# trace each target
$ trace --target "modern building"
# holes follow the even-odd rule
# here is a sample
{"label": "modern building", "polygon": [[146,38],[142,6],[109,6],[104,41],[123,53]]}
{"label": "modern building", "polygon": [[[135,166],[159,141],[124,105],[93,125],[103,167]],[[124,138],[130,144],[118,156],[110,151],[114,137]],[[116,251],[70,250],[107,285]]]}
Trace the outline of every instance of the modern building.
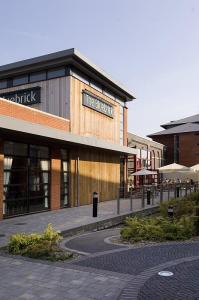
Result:
{"label": "modern building", "polygon": [[199,114],[193,116],[187,117],[176,121],[172,121],[167,123],[160,126],[165,129],[161,131],[148,136],[155,141],[161,143],[165,145],[165,152],[164,154],[165,164],[169,164],[174,162],[190,167],[199,163]]}
{"label": "modern building", "polygon": [[127,175],[126,166],[127,156],[135,153],[135,149],[127,147],[127,103],[135,98],[133,94],[85,58],[75,49],[67,50],[34,58],[5,65],[0,67],[0,218],[14,216],[48,210],[53,210],[68,207],[83,205],[91,203],[93,192],[98,192],[100,201],[112,200],[117,197],[119,186],[125,184]]}
{"label": "modern building", "polygon": [[[144,168],[149,169],[147,170],[155,171],[160,167],[162,166],[163,162],[164,145],[157,142],[152,141],[146,138],[130,133],[128,133],[128,146],[134,149],[135,149],[136,153],[135,155],[129,155],[128,158],[128,178],[131,178],[131,174]],[[142,185],[143,183],[142,177],[138,177],[134,177],[134,185]],[[151,176],[150,180],[154,180],[157,181],[157,176]]]}

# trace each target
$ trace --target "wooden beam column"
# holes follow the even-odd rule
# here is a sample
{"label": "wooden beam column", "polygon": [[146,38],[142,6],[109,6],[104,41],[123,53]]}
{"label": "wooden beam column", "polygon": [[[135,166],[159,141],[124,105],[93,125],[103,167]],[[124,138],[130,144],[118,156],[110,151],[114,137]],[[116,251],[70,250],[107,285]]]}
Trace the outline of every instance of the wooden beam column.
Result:
{"label": "wooden beam column", "polygon": [[60,149],[54,148],[55,147],[51,148],[51,210],[55,210],[60,209],[61,191],[61,158]]}

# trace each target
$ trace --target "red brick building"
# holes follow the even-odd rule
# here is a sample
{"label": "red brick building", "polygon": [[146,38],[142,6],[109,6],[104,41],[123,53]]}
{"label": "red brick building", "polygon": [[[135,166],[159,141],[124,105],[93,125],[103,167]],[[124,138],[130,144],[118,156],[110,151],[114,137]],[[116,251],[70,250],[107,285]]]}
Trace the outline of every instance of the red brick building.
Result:
{"label": "red brick building", "polygon": [[161,143],[165,145],[164,158],[164,164],[166,165],[174,162],[190,167],[194,165],[199,163],[199,114],[192,116],[182,119],[176,121],[172,121],[166,124],[161,125],[165,130],[152,134],[148,136],[155,141]]}

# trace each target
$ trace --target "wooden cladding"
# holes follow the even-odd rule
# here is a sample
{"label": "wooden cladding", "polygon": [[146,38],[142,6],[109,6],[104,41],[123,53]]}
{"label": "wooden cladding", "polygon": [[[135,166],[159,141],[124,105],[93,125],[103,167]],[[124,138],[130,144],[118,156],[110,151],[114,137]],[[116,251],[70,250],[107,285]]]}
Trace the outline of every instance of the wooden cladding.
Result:
{"label": "wooden cladding", "polygon": [[[75,78],[71,77],[70,99],[71,99],[70,107],[70,111],[71,131],[72,133],[84,136],[92,136],[109,141],[110,142],[120,144],[120,105],[116,102],[105,95],[84,83]],[[82,104],[82,91],[86,90],[91,93],[102,99],[113,107],[114,111],[114,118],[111,118],[105,115],[87,107]]]}
{"label": "wooden cladding", "polygon": [[[120,182],[120,155],[109,152],[101,151],[97,150],[79,149],[75,150],[75,148],[71,153],[70,165],[71,181],[70,179],[71,188],[71,192],[70,196],[71,200],[71,205],[76,206],[79,200],[79,205],[92,204],[92,196],[93,192],[99,193],[100,201],[112,200],[117,198],[117,195]],[[77,161],[79,165],[77,170]],[[77,176],[77,171],[79,172],[79,176]]]}

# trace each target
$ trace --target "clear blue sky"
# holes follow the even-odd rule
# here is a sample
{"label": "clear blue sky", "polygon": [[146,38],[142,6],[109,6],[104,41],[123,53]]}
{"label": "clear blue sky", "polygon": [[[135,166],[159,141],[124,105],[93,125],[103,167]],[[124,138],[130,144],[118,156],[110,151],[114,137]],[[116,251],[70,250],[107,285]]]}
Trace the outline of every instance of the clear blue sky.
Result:
{"label": "clear blue sky", "polygon": [[146,135],[160,130],[159,125],[169,121],[199,113],[199,0],[193,0],[112,0],[41,0],[0,0],[1,15],[0,20],[0,65],[44,54],[75,47],[97,65],[102,68],[114,78],[120,81],[134,92],[137,99],[129,105],[129,131],[142,135]]}

